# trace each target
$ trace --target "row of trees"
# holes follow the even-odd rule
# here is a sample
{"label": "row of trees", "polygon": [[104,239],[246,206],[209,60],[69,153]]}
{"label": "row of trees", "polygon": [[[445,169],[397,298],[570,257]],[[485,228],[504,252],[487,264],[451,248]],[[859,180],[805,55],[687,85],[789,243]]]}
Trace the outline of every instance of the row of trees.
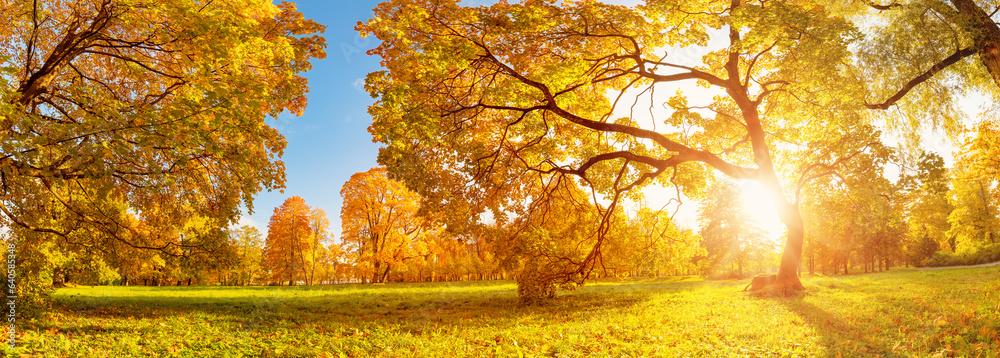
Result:
{"label": "row of trees", "polygon": [[[561,187],[558,199],[530,209],[535,214],[463,227],[449,227],[441,223],[441,217],[447,213],[435,212],[422,205],[421,197],[398,181],[388,178],[385,168],[375,168],[366,172],[355,174],[343,187],[344,206],[341,213],[344,260],[341,264],[348,266],[360,282],[411,281],[426,281],[523,277],[527,275],[546,276],[577,268],[571,264],[586,255],[585,244],[598,238],[594,229],[599,209],[592,204],[583,191],[575,187]],[[675,227],[665,212],[643,208],[631,217],[626,217],[622,209],[615,212],[620,218],[609,234],[608,249],[602,255],[599,276],[645,275],[691,272],[691,258],[699,248],[694,234]]]}
{"label": "row of trees", "polygon": [[958,253],[972,253],[997,243],[997,236],[1000,231],[997,215],[1000,191],[995,180],[968,172],[971,162],[957,161],[954,168],[945,168],[943,158],[934,153],[923,152],[910,158],[900,158],[906,169],[895,183],[879,176],[859,176],[846,178],[846,183],[832,183],[826,187],[836,189],[817,194],[804,211],[815,216],[815,228],[809,238],[807,253],[809,271],[845,272],[854,266],[866,271],[885,269],[892,265],[924,265],[939,251]]}
{"label": "row of trees", "polygon": [[[525,210],[530,214],[459,230],[445,228],[434,222],[435,213],[420,212],[420,197],[386,175],[383,167],[355,175],[344,187],[345,206],[341,214],[344,224],[345,264],[352,265],[359,280],[369,282],[507,278],[558,283],[554,277],[571,272],[590,253],[584,248],[595,240],[605,240],[593,275],[598,277],[651,276],[698,273],[713,277],[742,277],[763,272],[773,272],[779,264],[780,246],[746,211],[737,183],[718,177],[704,193],[699,212],[700,231],[696,233],[675,227],[668,212],[641,207],[628,214],[620,209],[610,213],[613,224],[600,236],[602,208],[592,203],[586,192],[574,185],[551,185],[550,200]],[[871,141],[857,160],[847,162],[834,173],[804,190],[801,210],[809,225],[804,251],[806,259],[799,270],[830,274],[882,270],[901,265],[924,265],[936,252],[970,252],[997,243],[1000,187],[991,179],[980,177],[970,183],[967,162],[949,170],[939,155],[928,152],[912,155]],[[903,169],[894,182],[886,177],[884,171],[889,165]],[[873,140],[880,135],[869,128],[861,132]],[[555,285],[543,286],[539,292],[550,292]]]}
{"label": "row of trees", "polygon": [[[587,255],[581,245],[598,238],[593,229],[598,211],[579,188],[558,194],[561,199],[533,209],[538,213],[503,224],[496,222],[462,231],[448,230],[426,213],[421,213],[420,196],[386,175],[385,168],[355,174],[343,187],[342,236],[336,243],[329,231],[328,219],[322,209],[309,207],[301,197],[293,196],[273,210],[266,238],[253,226],[211,230],[223,240],[211,255],[190,255],[164,258],[158,255],[136,258],[137,267],[107,267],[103,276],[84,278],[88,282],[117,280],[121,284],[172,285],[208,284],[239,285],[350,282],[378,283],[390,281],[438,281],[546,277],[574,267],[571,263]],[[697,273],[699,268],[692,258],[704,254],[693,231],[677,229],[667,213],[643,207],[629,217],[621,209],[614,213],[618,218],[608,237],[596,277],[654,276]],[[84,269],[72,270],[69,265],[58,268],[67,277]],[[192,222],[190,235],[210,228]],[[554,294],[554,285],[548,285],[549,292]]]}

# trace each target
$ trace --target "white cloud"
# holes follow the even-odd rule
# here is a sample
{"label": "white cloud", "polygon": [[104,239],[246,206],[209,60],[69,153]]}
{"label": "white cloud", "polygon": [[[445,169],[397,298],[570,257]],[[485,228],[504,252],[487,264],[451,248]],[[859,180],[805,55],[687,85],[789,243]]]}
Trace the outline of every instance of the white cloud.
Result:
{"label": "white cloud", "polygon": [[352,86],[357,90],[362,93],[368,94],[364,87],[365,83],[365,78],[357,78],[356,80],[352,82]]}

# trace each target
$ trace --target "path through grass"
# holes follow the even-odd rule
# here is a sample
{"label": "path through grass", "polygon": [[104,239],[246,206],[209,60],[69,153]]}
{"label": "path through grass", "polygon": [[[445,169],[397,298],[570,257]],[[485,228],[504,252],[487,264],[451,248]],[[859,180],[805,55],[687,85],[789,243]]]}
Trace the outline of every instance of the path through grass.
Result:
{"label": "path through grass", "polygon": [[451,357],[458,356],[511,357],[643,356],[658,357],[799,356],[924,356],[941,355],[1000,357],[1000,266],[931,271],[896,271],[878,274],[805,278],[807,294],[791,298],[761,298],[740,292],[746,281],[703,281],[693,277],[594,283],[540,306],[524,307],[517,305],[515,284],[508,282],[439,283],[301,287],[87,287],[59,289],[55,310],[39,321],[20,323],[20,355],[42,357],[245,357]]}

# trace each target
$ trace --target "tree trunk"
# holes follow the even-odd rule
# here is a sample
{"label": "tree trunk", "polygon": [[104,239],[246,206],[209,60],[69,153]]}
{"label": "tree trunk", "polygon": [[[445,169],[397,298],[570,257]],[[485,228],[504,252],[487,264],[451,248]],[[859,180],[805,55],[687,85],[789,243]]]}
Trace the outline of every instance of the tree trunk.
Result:
{"label": "tree trunk", "polygon": [[990,15],[977,5],[974,0],[952,0],[952,2],[962,17],[961,26],[974,40],[975,47],[983,64],[993,79],[996,85],[1000,87],[1000,27],[990,17]]}
{"label": "tree trunk", "polygon": [[796,273],[801,260],[804,236],[804,224],[797,206],[786,202],[783,199],[784,204],[778,204],[786,206],[781,217],[787,229],[787,236],[779,268],[774,285],[784,290],[802,290],[804,288]]}
{"label": "tree trunk", "polygon": [[385,283],[389,273],[391,266],[387,264],[384,272],[381,276],[381,278],[379,281],[379,283]]}

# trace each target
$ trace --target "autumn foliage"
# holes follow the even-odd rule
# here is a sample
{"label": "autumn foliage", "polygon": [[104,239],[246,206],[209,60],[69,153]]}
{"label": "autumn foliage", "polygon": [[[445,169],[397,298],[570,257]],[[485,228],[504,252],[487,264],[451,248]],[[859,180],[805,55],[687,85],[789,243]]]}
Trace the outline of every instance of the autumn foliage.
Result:
{"label": "autumn foliage", "polygon": [[[15,1],[0,2],[0,129],[0,225],[11,229],[25,260],[20,268],[39,277],[54,269],[45,259],[50,255],[77,256],[85,265],[102,265],[125,267],[162,266],[153,261],[129,263],[140,256],[165,261],[174,256],[222,257],[226,249],[222,237],[185,240],[181,235],[190,220],[201,218],[217,231],[234,223],[242,205],[252,209],[252,197],[260,191],[284,186],[283,164],[279,161],[286,139],[264,121],[285,111],[300,115],[306,106],[307,81],[301,74],[311,68],[311,60],[325,57],[324,27],[303,17],[292,4],[257,0],[210,1]],[[44,281],[18,287],[45,286]]]}
{"label": "autumn foliage", "polygon": [[359,278],[367,282],[384,282],[392,269],[407,260],[413,259],[424,254],[427,249],[424,237],[434,234],[424,226],[424,220],[417,215],[420,203],[420,197],[400,183],[387,178],[385,168],[374,168],[368,171],[354,174],[344,185],[341,191],[344,203],[341,212],[342,230],[342,238],[345,248],[350,251],[355,258]]}
{"label": "autumn foliage", "polygon": [[316,276],[316,266],[320,264],[326,250],[328,222],[324,210],[310,208],[301,197],[295,196],[289,198],[280,206],[275,208],[270,220],[267,238],[265,244],[263,260],[264,264],[270,272],[272,281],[286,281],[290,286],[299,281],[312,284]]}

